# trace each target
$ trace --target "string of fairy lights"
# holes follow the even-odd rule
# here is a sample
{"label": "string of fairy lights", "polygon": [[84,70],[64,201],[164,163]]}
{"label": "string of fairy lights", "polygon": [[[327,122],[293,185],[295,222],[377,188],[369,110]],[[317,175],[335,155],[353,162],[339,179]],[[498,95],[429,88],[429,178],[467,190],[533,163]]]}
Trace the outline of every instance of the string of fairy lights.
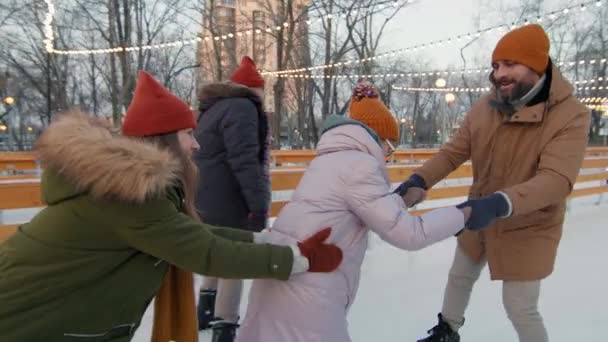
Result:
{"label": "string of fairy lights", "polygon": [[[296,74],[287,74],[277,75],[278,78],[322,79],[357,79],[392,78],[425,77],[434,77],[432,76],[443,77],[464,75],[487,74],[493,69],[489,68],[476,68],[474,69],[450,70],[416,71],[417,72],[392,72],[367,74],[351,73],[345,73],[330,75],[311,75],[306,73]],[[602,66],[608,62],[608,58],[599,58],[595,59],[586,59],[554,63],[559,67],[571,67],[576,65],[581,66],[592,66],[597,65]]]}
{"label": "string of fairy lights", "polygon": [[132,52],[179,47],[190,45],[195,45],[201,42],[222,41],[233,39],[249,37],[256,35],[271,33],[275,31],[280,31],[288,28],[292,25],[312,25],[320,21],[327,20],[336,20],[342,17],[359,17],[386,10],[392,7],[397,7],[402,6],[416,2],[415,0],[398,0],[390,2],[378,8],[367,6],[363,6],[351,8],[349,12],[345,13],[341,10],[311,18],[304,17],[295,21],[291,24],[286,21],[281,24],[274,26],[268,26],[264,28],[251,28],[214,35],[199,36],[159,43],[105,48],[81,49],[56,49],[54,45],[54,39],[53,22],[56,11],[55,3],[51,0],[44,0],[47,7],[47,11],[43,23],[43,28],[44,38],[43,42],[48,53],[62,55],[92,55],[114,53]]}
{"label": "string of fairy lights", "polygon": [[579,98],[579,101],[584,104],[595,104],[608,103],[608,97],[585,97],[583,98]]}
{"label": "string of fairy lights", "polygon": [[[262,71],[262,75],[271,78],[306,79],[364,79],[387,78],[444,77],[462,75],[488,74],[492,69],[484,68],[453,70],[441,70],[409,72],[350,73],[344,72],[325,75],[316,75],[311,72],[359,65],[434,48],[474,39],[488,33],[506,31],[534,22],[554,21],[568,15],[582,14],[591,6],[601,7],[605,0],[594,0],[575,4],[553,11],[538,15],[533,20],[525,19],[515,22],[505,23],[479,30],[461,34],[444,39],[432,41],[404,48],[392,50],[368,57],[284,70]],[[57,10],[53,0],[43,0],[48,8],[43,21],[44,46],[48,53],[62,55],[91,55],[142,51],[195,45],[202,42],[223,41],[231,39],[244,38],[286,29],[293,25],[311,25],[324,20],[336,20],[344,16],[353,16],[368,15],[372,11],[380,12],[392,6],[396,7],[412,3],[414,0],[399,0],[387,3],[385,7],[379,9],[366,7],[357,8],[353,13],[334,12],[311,18],[304,18],[299,21],[285,22],[280,25],[254,28],[215,35],[199,36],[160,43],[106,48],[80,49],[56,49],[54,45],[55,37],[52,23]],[[393,85],[392,90],[408,92],[469,93],[482,93],[490,91],[491,87],[414,87]],[[607,78],[599,77],[586,80],[578,80],[573,83],[579,93],[583,92],[608,90]],[[581,66],[606,65],[607,58],[598,58],[556,63],[559,67],[580,65]],[[608,98],[604,97],[585,97],[579,99],[591,108],[605,108]]]}
{"label": "string of fairy lights", "polygon": [[[251,36],[258,34],[270,33],[274,31],[280,31],[290,26],[290,22],[285,22],[279,25],[263,28],[250,29],[215,35],[200,36],[154,44],[88,49],[55,49],[54,44],[53,19],[57,11],[53,0],[44,0],[48,8],[43,22],[44,42],[47,53],[66,55],[85,55],[130,52],[178,47],[182,47],[186,45],[193,45],[205,41],[218,41]],[[501,30],[510,30],[520,25],[524,25],[533,21],[540,22],[547,20],[555,20],[566,15],[584,13],[588,7],[594,4],[599,8],[605,0],[593,0],[565,7],[558,10],[539,15],[533,20],[526,19],[522,21],[502,24],[473,32],[469,32],[442,40],[433,41],[406,48],[389,51],[375,56],[341,62],[312,66],[303,68],[273,71],[264,71],[263,74],[271,76],[324,69],[359,63],[364,63],[408,53],[420,51],[425,49],[461,41],[465,39],[470,40],[483,34]],[[335,12],[324,15],[317,18],[297,21],[292,24],[297,25],[302,24],[311,25],[320,20],[334,20],[342,16],[348,16],[352,13]],[[355,17],[361,14],[367,15],[371,11],[381,11],[392,6],[396,7],[415,2],[411,0],[397,0],[378,10],[371,8],[357,9],[354,13]]]}
{"label": "string of fairy lights", "polygon": [[520,21],[500,24],[480,30],[457,35],[445,39],[428,42],[405,48],[392,50],[372,56],[364,58],[341,61],[336,61],[332,63],[283,70],[267,71],[263,71],[263,75],[273,77],[279,77],[279,75],[291,74],[308,72],[327,69],[360,64],[411,53],[415,53],[427,49],[447,45],[460,42],[464,40],[469,41],[482,35],[494,32],[508,31],[522,25],[526,25],[532,22],[541,23],[545,21],[554,21],[564,16],[581,14],[586,12],[587,8],[595,4],[596,8],[603,6],[603,0],[595,0],[576,4],[543,14],[538,15],[534,20],[524,19]]}
{"label": "string of fairy lights", "polygon": [[[436,83],[443,83],[442,86],[430,87],[410,87],[393,85],[391,89],[395,90],[409,92],[442,92],[465,93],[481,93],[490,91],[491,87],[445,87],[445,80],[439,78]],[[602,77],[592,79],[575,81],[574,83],[578,92],[608,90],[608,86],[601,84],[604,83],[608,83],[608,80]],[[595,83],[598,82],[598,85],[588,86],[577,86],[583,84],[587,85]]]}
{"label": "string of fairy lights", "polygon": [[481,93],[490,91],[492,89],[489,87],[478,87],[474,88],[462,87],[452,87],[448,88],[432,87],[425,88],[417,87],[409,87],[393,86],[392,89],[395,90],[410,92],[436,92],[459,93]]}

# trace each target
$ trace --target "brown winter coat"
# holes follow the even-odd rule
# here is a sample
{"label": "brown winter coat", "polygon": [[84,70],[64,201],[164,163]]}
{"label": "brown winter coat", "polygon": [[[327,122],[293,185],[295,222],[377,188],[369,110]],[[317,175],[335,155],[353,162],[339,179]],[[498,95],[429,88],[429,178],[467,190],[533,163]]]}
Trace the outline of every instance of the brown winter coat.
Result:
{"label": "brown winter coat", "polygon": [[458,242],[467,255],[478,261],[484,254],[487,258],[492,279],[517,281],[538,280],[552,274],[558,245],[561,237],[567,197],[571,192],[584,158],[590,119],[588,110],[573,96],[573,87],[563,77],[557,68],[553,67],[549,72],[550,86],[548,90],[548,100],[522,109],[509,118],[501,114],[489,105],[493,95],[486,95],[474,104],[455,136],[441,148],[440,152],[416,171],[431,187],[467,160],[471,158],[473,171],[473,183],[469,192],[469,198],[477,198],[503,190],[512,201],[513,212],[511,217],[499,220],[495,225],[480,232],[466,231],[459,236]]}

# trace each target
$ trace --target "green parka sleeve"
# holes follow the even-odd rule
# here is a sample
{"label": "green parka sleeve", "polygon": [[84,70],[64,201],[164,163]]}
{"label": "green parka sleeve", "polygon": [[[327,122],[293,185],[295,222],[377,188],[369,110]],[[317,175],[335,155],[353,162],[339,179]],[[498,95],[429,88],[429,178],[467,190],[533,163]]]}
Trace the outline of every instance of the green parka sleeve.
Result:
{"label": "green parka sleeve", "polygon": [[218,227],[209,225],[205,225],[211,230],[211,232],[215,235],[229,240],[243,242],[253,243],[253,232],[244,230],[225,227]]}
{"label": "green parka sleeve", "polygon": [[177,266],[199,274],[227,278],[273,278],[283,280],[289,279],[293,262],[293,254],[290,247],[232,241],[222,237],[252,241],[251,233],[240,234],[230,229],[223,229],[198,222],[178,211],[174,204],[168,199],[149,200],[143,205],[113,204],[113,212],[120,213],[116,216],[128,221],[113,225],[115,234],[133,248],[162,259]]}

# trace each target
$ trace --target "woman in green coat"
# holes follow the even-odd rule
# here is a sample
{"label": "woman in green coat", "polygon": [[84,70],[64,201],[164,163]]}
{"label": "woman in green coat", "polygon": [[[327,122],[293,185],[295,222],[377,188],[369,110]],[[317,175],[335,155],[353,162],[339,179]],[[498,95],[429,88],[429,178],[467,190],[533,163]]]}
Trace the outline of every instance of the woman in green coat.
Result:
{"label": "woman in green coat", "polygon": [[129,341],[140,322],[145,309],[157,292],[170,265],[200,274],[225,278],[272,278],[285,280],[297,272],[332,272],[340,263],[343,255],[337,247],[323,242],[329,234],[325,229],[293,247],[251,243],[256,239],[252,233],[214,227],[201,223],[192,208],[195,173],[189,155],[198,145],[191,135],[195,120],[188,106],[167,91],[147,74],[141,72],[133,102],[125,118],[122,135],[115,132],[109,123],[78,113],[69,113],[56,118],[37,143],[37,150],[45,168],[41,182],[41,196],[48,206],[0,246],[0,342],[51,341]]}

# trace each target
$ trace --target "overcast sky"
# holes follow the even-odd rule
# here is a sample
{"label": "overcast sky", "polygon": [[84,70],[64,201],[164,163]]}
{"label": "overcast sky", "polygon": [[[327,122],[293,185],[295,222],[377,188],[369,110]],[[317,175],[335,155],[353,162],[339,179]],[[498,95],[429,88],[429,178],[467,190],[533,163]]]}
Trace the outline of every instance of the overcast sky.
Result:
{"label": "overcast sky", "polygon": [[[521,11],[521,2],[533,3],[542,2],[541,14],[590,0],[447,0],[415,0],[413,4],[408,5],[389,23],[376,53],[378,54],[395,49],[404,48],[437,40],[441,40],[496,25],[511,22],[516,19]],[[466,42],[462,41],[458,43],[425,49],[421,54],[422,58],[435,69],[445,69],[449,67],[461,67],[460,47]],[[488,67],[491,53],[498,39],[503,35],[505,31],[485,34],[464,51],[468,61],[467,67]],[[180,21],[188,23],[180,28],[190,32],[184,33],[184,38],[194,37],[200,28],[199,16],[191,13],[193,19]],[[69,0],[64,3],[57,1],[58,5],[68,6]],[[591,5],[588,11],[593,11],[596,7]],[[62,16],[60,10],[58,16]],[[378,17],[377,22],[382,20]]]}
{"label": "overcast sky", "polygon": [[[407,47],[435,40],[440,40],[494,25],[515,20],[514,12],[506,13],[497,8],[488,8],[486,4],[491,3],[496,5],[500,4],[501,0],[415,0],[417,2],[403,9],[389,24],[379,52],[397,48]],[[462,65],[458,44],[427,49],[425,55],[429,56],[437,67],[444,68],[449,64]],[[465,51],[470,59],[473,55],[487,61],[488,66],[491,52],[497,41],[503,33],[491,33],[484,36]],[[544,12],[556,10],[582,1],[543,0]],[[517,8],[520,0],[502,0],[503,5],[508,8]],[[478,28],[476,17],[480,17]]]}

